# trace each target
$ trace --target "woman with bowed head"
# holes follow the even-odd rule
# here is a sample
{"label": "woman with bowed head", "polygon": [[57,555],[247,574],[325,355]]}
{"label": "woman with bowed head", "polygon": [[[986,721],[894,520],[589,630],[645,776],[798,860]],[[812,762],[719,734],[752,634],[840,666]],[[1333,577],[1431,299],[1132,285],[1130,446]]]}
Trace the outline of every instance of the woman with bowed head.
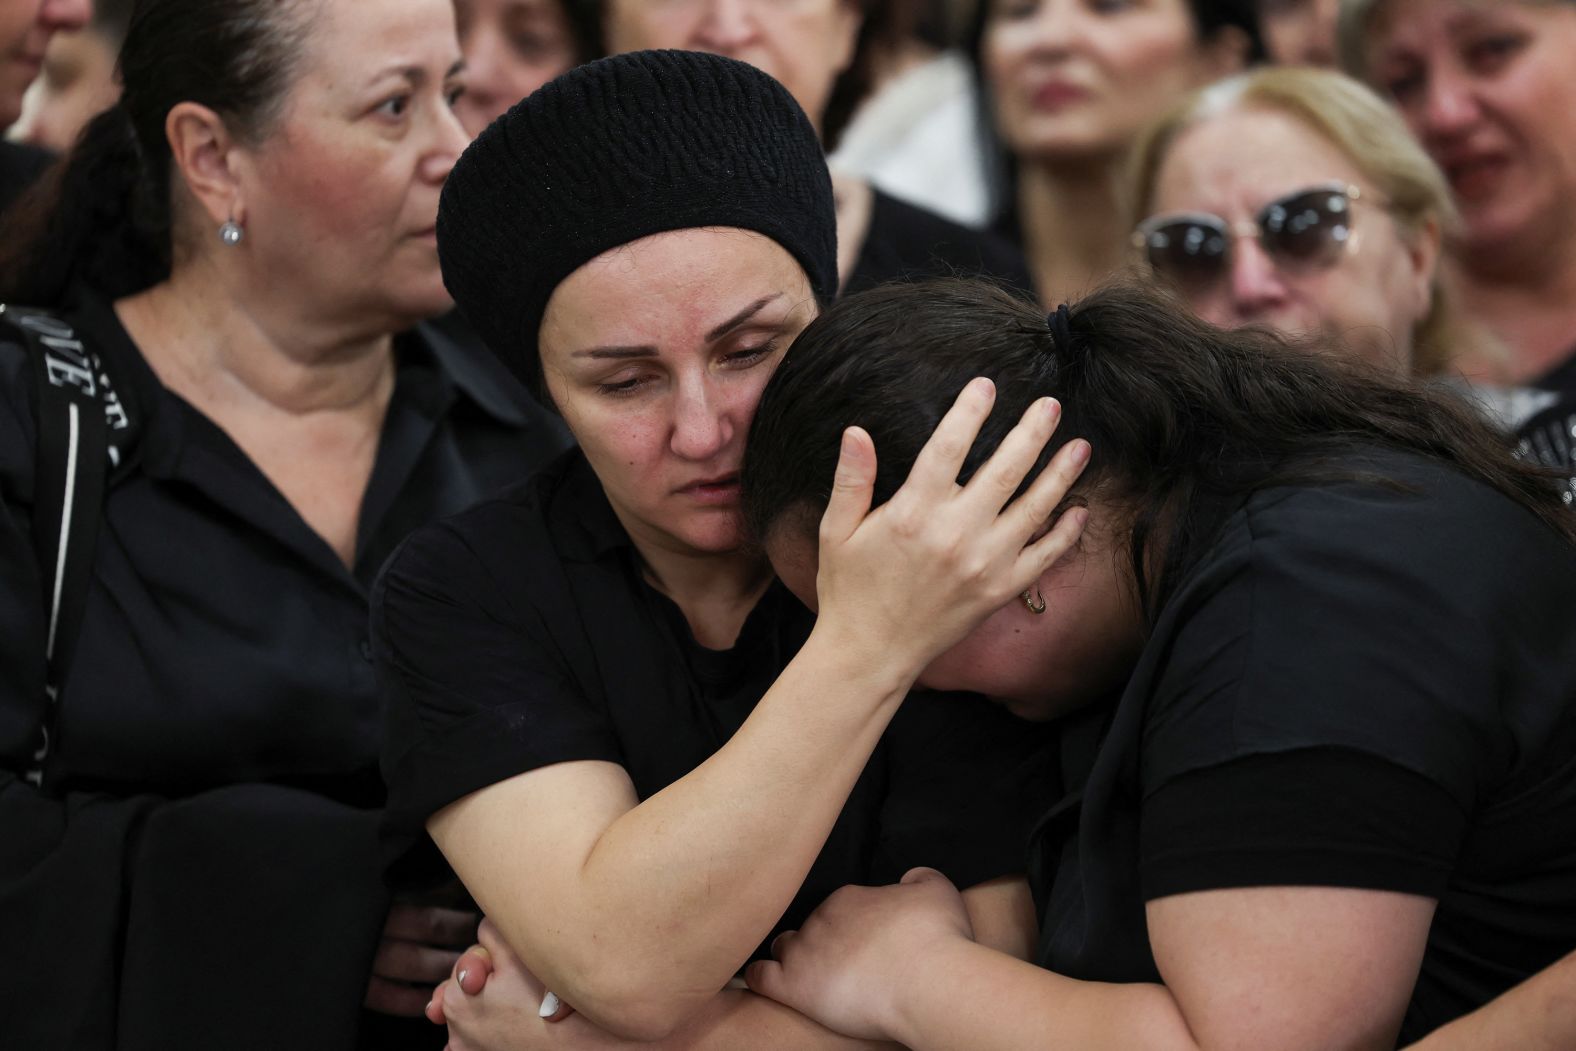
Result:
{"label": "woman with bowed head", "polygon": [[1460,322],[1439,279],[1441,239],[1456,217],[1443,176],[1411,138],[1392,109],[1362,85],[1338,73],[1312,69],[1266,68],[1223,80],[1192,95],[1146,131],[1135,148],[1131,172],[1134,215],[1139,219],[1132,239],[1146,265],[1203,319],[1229,328],[1256,323],[1320,349],[1340,350],[1400,375],[1439,375],[1464,348]]}
{"label": "woman with bowed head", "polygon": [[1255,328],[1223,330],[1193,318],[1153,290],[1112,286],[1050,316],[972,282],[878,289],[842,301],[805,331],[765,392],[752,429],[744,475],[746,512],[784,582],[809,603],[836,592],[846,567],[828,562],[814,525],[853,492],[871,524],[914,514],[907,491],[933,454],[932,426],[961,388],[966,394],[937,429],[968,487],[1013,443],[1010,422],[1039,399],[1059,399],[1064,419],[1041,460],[1085,438],[1093,458],[1048,522],[1088,515],[1078,546],[946,652],[922,665],[896,651],[882,664],[933,686],[983,691],[1027,719],[1068,718],[1057,779],[1066,797],[1043,817],[1031,845],[1031,877],[1042,921],[1037,968],[978,945],[946,879],[919,869],[894,887],[842,889],[747,973],[751,987],[850,1035],[918,1048],[1385,1048],[1422,1037],[1576,949],[1576,840],[1548,833],[1576,823],[1576,527],[1547,472],[1514,459],[1495,433],[1457,400],[1334,355],[1308,355]]}
{"label": "woman with bowed head", "polygon": [[[952,556],[921,565],[889,565],[879,527],[833,546],[857,568],[848,588],[825,602],[818,622],[782,587],[743,533],[737,497],[744,442],[760,391],[795,339],[838,288],[832,186],[813,126],[783,86],[749,64],[700,52],[630,52],[575,68],[513,107],[465,152],[443,192],[438,239],[446,283],[491,349],[560,413],[579,446],[524,486],[414,535],[388,563],[374,596],[374,641],[389,717],[384,763],[393,879],[417,885],[452,866],[510,948],[535,975],[467,996],[448,983],[432,1015],[447,1018],[452,1046],[598,1046],[653,1039],[693,1048],[860,1046],[729,984],[741,967],[839,885],[895,879],[908,864],[931,864],[956,879],[981,937],[1026,956],[1033,924],[1021,853],[1041,791],[1042,735],[1029,732],[979,697],[912,696],[906,677],[864,674],[886,648],[939,650],[981,603],[962,584],[984,565],[1052,559],[1072,541],[1077,519],[1029,544],[1038,522],[982,533],[980,513],[915,525]],[[1051,419],[1041,412],[1027,421],[1019,445],[1044,441]],[[995,493],[1028,463],[1021,454],[996,465]],[[1052,504],[1067,475],[1051,471],[1035,491]],[[540,1017],[562,1003],[577,1011],[550,1031]]]}
{"label": "woman with bowed head", "polygon": [[[608,53],[657,48],[674,48],[712,53],[748,62],[783,83],[808,116],[827,149],[835,150],[842,126],[871,89],[877,38],[862,31],[866,16],[860,0],[663,0],[609,0],[601,6],[602,40]],[[837,249],[841,291],[848,293],[887,281],[959,274],[982,276],[1028,292],[1032,282],[1021,252],[1002,238],[958,224],[884,192],[857,175],[838,174],[833,181],[837,213]]]}
{"label": "woman with bowed head", "polygon": [[1524,385],[1544,393],[1544,400],[1517,418],[1523,453],[1567,471],[1569,499],[1576,502],[1576,244],[1567,234],[1576,221],[1576,85],[1568,64],[1576,44],[1576,6],[1563,1],[1464,3],[1453,0],[1370,0],[1343,7],[1340,38],[1343,66],[1392,99],[1419,141],[1445,172],[1463,221],[1448,247],[1450,275],[1467,316],[1497,336],[1509,355],[1480,355],[1461,364],[1470,379]]}
{"label": "woman with bowed head", "polygon": [[1128,211],[1121,195],[1123,165],[1137,133],[1187,92],[1236,71],[1263,55],[1256,23],[1249,0],[982,0],[971,36],[971,48],[981,82],[981,137],[997,176],[996,227],[1023,247],[1041,300],[1052,303],[1086,289],[1122,267],[1126,243]]}
{"label": "woman with bowed head", "polygon": [[[120,51],[123,99],[92,122],[56,174],[44,205],[13,216],[0,263],[0,526],[0,675],[0,939],[6,944],[7,1038],[31,1047],[355,1047],[363,997],[374,1013],[399,1015],[428,1044],[424,990],[473,936],[475,914],[406,902],[390,907],[377,858],[379,721],[366,618],[373,574],[408,531],[503,486],[562,448],[523,392],[491,358],[471,357],[418,324],[452,305],[442,283],[434,234],[440,188],[467,139],[451,108],[463,85],[451,6],[444,0],[294,0],[142,0]],[[108,436],[78,446],[83,459],[103,462],[106,486],[83,510],[97,540],[69,534],[63,564],[89,567],[78,592],[53,555],[52,475],[39,471],[54,437],[55,388],[76,376]],[[68,640],[57,633],[62,595],[82,611]],[[399,1035],[380,1031],[367,1042],[399,1047]],[[14,305],[47,309],[24,324]]]}

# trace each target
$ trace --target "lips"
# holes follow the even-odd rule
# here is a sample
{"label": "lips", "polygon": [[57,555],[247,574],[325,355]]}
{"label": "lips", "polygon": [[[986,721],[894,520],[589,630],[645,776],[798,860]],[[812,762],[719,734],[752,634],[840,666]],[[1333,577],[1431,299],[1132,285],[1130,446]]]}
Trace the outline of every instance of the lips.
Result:
{"label": "lips", "polygon": [[1504,155],[1496,153],[1479,153],[1475,154],[1462,154],[1443,159],[1441,166],[1456,198],[1467,201],[1478,200],[1490,196],[1497,190],[1504,172],[1508,165],[1508,160]]}
{"label": "lips", "polygon": [[1064,81],[1052,81],[1041,85],[1033,90],[1031,97],[1035,107],[1044,110],[1057,110],[1085,99],[1089,94],[1087,90],[1075,84]]}
{"label": "lips", "polygon": [[739,472],[731,472],[724,475],[694,481],[680,488],[677,493],[702,503],[730,503],[736,501],[739,493]]}

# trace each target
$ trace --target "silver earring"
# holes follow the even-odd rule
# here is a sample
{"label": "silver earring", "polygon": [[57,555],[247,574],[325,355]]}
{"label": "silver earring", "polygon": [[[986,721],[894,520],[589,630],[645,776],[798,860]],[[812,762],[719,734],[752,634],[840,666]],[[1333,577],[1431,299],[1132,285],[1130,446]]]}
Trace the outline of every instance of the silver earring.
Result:
{"label": "silver earring", "polygon": [[222,243],[227,246],[233,247],[241,243],[245,235],[244,228],[232,218],[225,221],[219,228],[219,236]]}
{"label": "silver earring", "polygon": [[1033,614],[1038,615],[1045,613],[1047,606],[1043,596],[1035,588],[1031,587],[1022,592],[1019,597],[1028,611]]}

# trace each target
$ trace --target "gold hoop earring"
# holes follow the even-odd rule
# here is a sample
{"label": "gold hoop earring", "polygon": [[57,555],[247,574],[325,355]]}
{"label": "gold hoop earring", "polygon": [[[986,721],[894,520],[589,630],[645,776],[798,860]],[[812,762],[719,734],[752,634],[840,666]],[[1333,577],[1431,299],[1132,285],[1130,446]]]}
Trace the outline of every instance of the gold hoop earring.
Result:
{"label": "gold hoop earring", "polygon": [[1031,614],[1038,615],[1045,613],[1047,606],[1042,594],[1037,593],[1033,587],[1024,590],[1019,596],[1025,607]]}

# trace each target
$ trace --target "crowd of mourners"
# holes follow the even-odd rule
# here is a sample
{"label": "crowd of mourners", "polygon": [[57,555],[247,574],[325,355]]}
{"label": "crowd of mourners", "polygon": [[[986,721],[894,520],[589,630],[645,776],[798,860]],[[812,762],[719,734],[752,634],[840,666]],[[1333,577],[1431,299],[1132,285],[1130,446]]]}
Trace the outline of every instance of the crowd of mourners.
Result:
{"label": "crowd of mourners", "polygon": [[0,0],[0,1047],[54,1049],[810,1049],[1564,1049],[1576,1045],[1576,2],[1527,0]]}

